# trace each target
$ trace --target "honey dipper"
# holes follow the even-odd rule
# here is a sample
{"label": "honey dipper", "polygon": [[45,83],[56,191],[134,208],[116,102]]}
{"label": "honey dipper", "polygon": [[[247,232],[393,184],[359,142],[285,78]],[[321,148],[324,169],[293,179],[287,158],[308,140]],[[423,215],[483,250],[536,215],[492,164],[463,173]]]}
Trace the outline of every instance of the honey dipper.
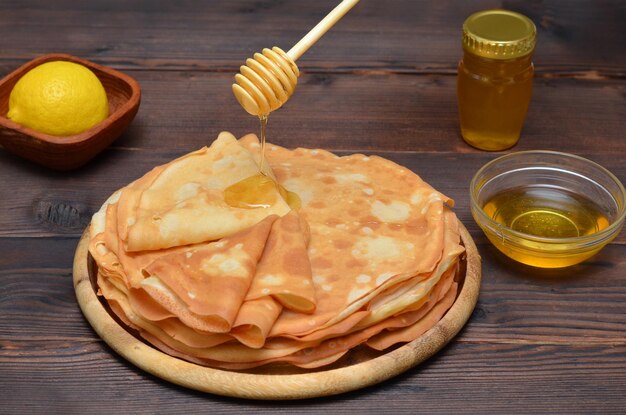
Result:
{"label": "honey dipper", "polygon": [[295,62],[300,57],[331,28],[334,24],[346,14],[360,0],[344,0],[323,19],[286,53],[281,49],[277,47],[263,49],[262,53],[255,53],[253,58],[246,59],[246,65],[240,66],[240,72],[235,77],[236,82],[232,86],[233,93],[238,101],[246,111],[252,115],[259,116],[266,115],[282,106],[294,92],[300,72]]}

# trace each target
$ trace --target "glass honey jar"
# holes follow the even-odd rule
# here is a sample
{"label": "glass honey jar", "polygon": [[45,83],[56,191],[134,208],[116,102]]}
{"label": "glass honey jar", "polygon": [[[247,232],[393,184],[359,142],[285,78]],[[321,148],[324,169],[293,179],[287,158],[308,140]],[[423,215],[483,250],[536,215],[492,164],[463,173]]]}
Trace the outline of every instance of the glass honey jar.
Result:
{"label": "glass honey jar", "polygon": [[518,142],[532,94],[533,70],[532,55],[536,42],[536,27],[530,19],[521,14],[505,10],[488,10],[471,14],[463,24],[463,57],[459,64],[457,90],[461,133],[464,140],[472,146],[482,150],[497,151],[512,147]]}

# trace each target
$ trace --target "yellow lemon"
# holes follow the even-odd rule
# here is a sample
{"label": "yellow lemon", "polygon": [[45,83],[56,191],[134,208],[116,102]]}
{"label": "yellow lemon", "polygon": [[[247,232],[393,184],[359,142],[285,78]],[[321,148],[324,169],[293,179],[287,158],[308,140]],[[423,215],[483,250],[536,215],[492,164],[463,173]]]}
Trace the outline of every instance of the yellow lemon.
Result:
{"label": "yellow lemon", "polygon": [[58,136],[68,136],[80,133],[92,127],[108,117],[109,110],[106,93],[101,83],[94,73],[82,65],[65,61],[55,61],[45,63],[34,68],[25,74],[15,85],[10,95],[9,104],[8,118],[19,124],[43,133]]}

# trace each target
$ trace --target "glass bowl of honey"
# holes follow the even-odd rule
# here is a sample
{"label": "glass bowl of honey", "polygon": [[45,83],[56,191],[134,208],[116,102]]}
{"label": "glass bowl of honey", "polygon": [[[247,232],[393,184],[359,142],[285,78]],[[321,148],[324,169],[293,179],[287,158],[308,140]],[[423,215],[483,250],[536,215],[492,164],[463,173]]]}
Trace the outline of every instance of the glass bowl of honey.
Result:
{"label": "glass bowl of honey", "polygon": [[505,255],[524,264],[542,268],[559,268],[574,265],[591,257],[617,236],[622,228],[626,214],[626,192],[622,183],[608,170],[596,163],[575,155],[551,151],[524,151],[507,154],[489,162],[474,175],[470,185],[471,212],[475,220],[492,243]]}

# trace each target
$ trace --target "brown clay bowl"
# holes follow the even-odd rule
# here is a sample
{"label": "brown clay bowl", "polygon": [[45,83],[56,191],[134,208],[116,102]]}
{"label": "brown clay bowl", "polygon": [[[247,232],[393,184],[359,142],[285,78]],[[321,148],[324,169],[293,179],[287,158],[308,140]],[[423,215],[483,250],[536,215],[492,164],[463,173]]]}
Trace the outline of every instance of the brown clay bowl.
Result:
{"label": "brown clay bowl", "polygon": [[[66,54],[49,54],[37,58],[28,62],[0,80],[0,145],[10,152],[55,170],[71,170],[85,164],[121,135],[136,115],[140,102],[140,88],[138,83],[131,77],[113,69]],[[109,116],[104,120],[90,129],[79,134],[63,137],[48,135],[20,125],[7,118],[9,99],[12,90],[17,81],[29,70],[46,62],[59,60],[74,62],[89,68],[100,80],[105,89],[109,103]]]}

